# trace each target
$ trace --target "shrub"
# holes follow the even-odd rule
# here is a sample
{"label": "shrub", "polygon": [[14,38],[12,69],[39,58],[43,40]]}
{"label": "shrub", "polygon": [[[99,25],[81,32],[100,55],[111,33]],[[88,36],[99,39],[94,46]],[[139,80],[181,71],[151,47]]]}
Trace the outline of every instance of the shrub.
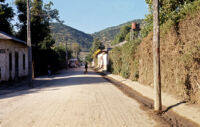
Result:
{"label": "shrub", "polygon": [[137,48],[141,41],[142,40],[132,40],[134,41],[130,41],[122,46],[123,47],[116,47],[111,51],[109,55],[110,55],[110,66],[109,64],[110,71],[114,73],[115,74],[119,74],[123,77],[126,78],[130,78],[134,80],[137,80],[139,76],[138,67],[138,59],[136,59],[136,54],[135,56],[136,50]]}
{"label": "shrub", "polygon": [[120,74],[121,70],[122,61],[121,56],[121,47],[115,47],[114,50],[113,48],[109,54],[110,60],[109,64],[110,63],[111,68],[113,68],[112,73],[116,74]]}
{"label": "shrub", "polygon": [[123,26],[120,30],[120,32],[114,39],[111,43],[113,45],[115,45],[121,42],[125,41],[126,37],[126,36],[130,31],[131,28],[130,25],[125,25],[127,26]]}

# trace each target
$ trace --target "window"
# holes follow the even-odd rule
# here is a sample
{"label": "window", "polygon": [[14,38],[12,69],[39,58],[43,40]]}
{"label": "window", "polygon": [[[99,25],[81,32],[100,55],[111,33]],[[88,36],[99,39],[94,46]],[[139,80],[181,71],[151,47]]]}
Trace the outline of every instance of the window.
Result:
{"label": "window", "polygon": [[12,71],[12,53],[9,53],[9,71]]}
{"label": "window", "polygon": [[25,71],[25,54],[23,54],[23,68]]}

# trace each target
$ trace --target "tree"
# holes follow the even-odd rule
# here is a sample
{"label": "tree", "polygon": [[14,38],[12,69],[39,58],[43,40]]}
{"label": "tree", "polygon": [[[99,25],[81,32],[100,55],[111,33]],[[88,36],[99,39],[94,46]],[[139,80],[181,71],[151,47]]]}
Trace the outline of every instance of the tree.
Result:
{"label": "tree", "polygon": [[[182,6],[183,5],[187,4],[196,0],[160,0],[159,2],[160,8],[159,13],[160,11],[161,24],[168,20],[169,19],[173,17],[170,17],[171,13],[180,11],[180,9]],[[151,15],[153,14],[153,5],[152,0],[145,0],[146,2],[149,6],[149,10]]]}
{"label": "tree", "polygon": [[17,8],[18,18],[18,19],[20,23],[16,24],[16,26],[17,26],[19,30],[16,35],[16,36],[22,40],[26,41],[27,39],[27,33],[26,35],[27,29],[27,7],[26,0],[16,0],[15,3]]}
{"label": "tree", "polygon": [[93,57],[94,52],[98,50],[98,49],[102,50],[106,48],[105,47],[101,41],[97,38],[95,38],[92,44],[92,48],[91,46],[89,54],[86,56],[86,61],[91,62]]}
{"label": "tree", "polygon": [[[180,10],[185,6],[183,5],[185,5],[194,1],[196,0],[159,0],[160,9],[159,10],[160,25],[164,24],[165,23],[169,20],[170,20],[176,25],[178,24],[181,17],[179,15]],[[150,14],[148,14],[144,20],[145,22],[145,26],[142,30],[142,37],[146,37],[150,31],[151,32],[153,29],[153,5],[152,0],[145,0],[146,2],[149,6],[149,10]]]}
{"label": "tree", "polygon": [[[38,49],[48,49],[52,47],[55,42],[52,37],[51,35],[50,26],[50,22],[54,21],[55,20],[59,22],[61,22],[59,19],[59,15],[58,10],[54,9],[50,9],[53,4],[52,2],[43,5],[43,1],[41,0],[33,0],[31,10],[31,27],[33,28],[31,32],[32,40],[33,44],[33,48]],[[19,32],[17,33],[17,37],[23,40],[26,40],[26,17],[26,0],[16,0],[15,4],[16,4],[18,12],[18,18],[20,23],[18,24],[17,25],[19,29]]]}
{"label": "tree", "polygon": [[111,43],[113,45],[117,44],[121,42],[125,41],[126,36],[130,31],[131,28],[130,25],[126,25],[122,27],[121,27],[119,35],[118,33],[117,35]]}
{"label": "tree", "polygon": [[80,54],[81,49],[80,45],[77,43],[72,43],[71,48],[73,52],[75,58],[78,58],[79,52]]}
{"label": "tree", "polygon": [[12,29],[11,20],[13,19],[14,15],[14,13],[12,7],[9,7],[9,5],[5,3],[5,0],[0,0],[0,31],[7,32],[5,33],[12,34]]}
{"label": "tree", "polygon": [[62,24],[64,21],[61,21],[59,15],[59,13],[57,9],[52,9],[51,7],[54,5],[53,2],[50,1],[50,2],[44,5],[44,11],[45,9],[44,13],[48,19],[50,21],[48,22],[53,22],[54,20]]}
{"label": "tree", "polygon": [[91,53],[93,53],[97,50],[100,49],[101,50],[105,48],[105,47],[101,41],[99,39],[95,38],[92,44],[91,50],[90,48]]}
{"label": "tree", "polygon": [[[55,20],[61,22],[59,19],[59,15],[58,10],[54,9],[50,9],[53,4],[52,2],[43,5],[43,1],[41,0],[34,0],[31,5],[32,5],[31,10],[31,27],[33,28],[31,33],[33,45],[33,48],[42,49],[47,49],[51,47],[55,42],[52,37],[51,35],[50,26],[50,22]],[[20,23],[18,24],[17,25],[19,29],[19,32],[17,33],[17,37],[23,40],[26,40],[26,17],[26,0],[16,0],[15,4],[16,4],[18,12],[18,18]]]}
{"label": "tree", "polygon": [[[54,4],[51,2],[47,4],[43,4],[43,0],[33,0],[31,4],[31,37],[33,53],[33,59],[35,66],[35,71],[36,75],[45,74],[46,69],[49,64],[55,67],[55,68],[59,68],[59,57],[62,57],[62,55],[58,55],[60,54],[52,49],[52,48],[55,42],[51,35],[50,26],[50,22],[59,20],[58,11],[55,9],[52,10],[51,7]],[[23,40],[26,40],[26,25],[27,27],[26,20],[26,0],[16,0],[15,4],[16,4],[18,12],[18,18],[20,23],[16,25],[19,27],[19,31],[16,36]]]}
{"label": "tree", "polygon": [[33,28],[32,31],[32,40],[34,47],[35,48],[39,49],[43,48],[41,46],[42,44],[40,43],[46,43],[51,42],[51,40],[47,41],[43,41],[48,37],[49,40],[51,38],[47,36],[51,36],[50,33],[49,22],[49,18],[45,16],[43,12],[44,12],[43,7],[43,1],[41,0],[34,0],[32,4],[31,15],[31,28]]}
{"label": "tree", "polygon": [[[57,53],[59,57],[58,58],[61,69],[63,67],[66,67],[66,47],[62,44],[58,45],[57,45],[53,47],[53,50]],[[70,58],[71,53],[69,50],[67,56],[68,54],[68,58]]]}

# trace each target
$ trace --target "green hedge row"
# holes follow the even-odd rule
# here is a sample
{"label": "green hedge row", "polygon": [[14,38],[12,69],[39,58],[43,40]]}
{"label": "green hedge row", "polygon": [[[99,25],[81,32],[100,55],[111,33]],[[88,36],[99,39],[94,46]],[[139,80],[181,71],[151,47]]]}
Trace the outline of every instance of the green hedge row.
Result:
{"label": "green hedge row", "polygon": [[139,74],[138,63],[139,63],[137,55],[135,54],[138,47],[141,41],[141,40],[137,39],[139,40],[135,40],[127,42],[127,43],[120,47],[116,47],[109,52],[109,68],[108,66],[109,71],[115,74],[118,74],[125,78],[129,78],[133,80],[137,80],[139,78]]}

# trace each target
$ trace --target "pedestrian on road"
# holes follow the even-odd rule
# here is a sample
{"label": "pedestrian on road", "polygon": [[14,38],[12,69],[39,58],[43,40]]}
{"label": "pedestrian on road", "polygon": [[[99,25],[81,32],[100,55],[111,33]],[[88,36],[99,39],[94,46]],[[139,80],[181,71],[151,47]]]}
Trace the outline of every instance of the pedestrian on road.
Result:
{"label": "pedestrian on road", "polygon": [[85,66],[85,70],[84,74],[88,73],[87,72],[88,67],[88,63],[86,61]]}
{"label": "pedestrian on road", "polygon": [[48,65],[48,77],[51,76],[51,65]]}

